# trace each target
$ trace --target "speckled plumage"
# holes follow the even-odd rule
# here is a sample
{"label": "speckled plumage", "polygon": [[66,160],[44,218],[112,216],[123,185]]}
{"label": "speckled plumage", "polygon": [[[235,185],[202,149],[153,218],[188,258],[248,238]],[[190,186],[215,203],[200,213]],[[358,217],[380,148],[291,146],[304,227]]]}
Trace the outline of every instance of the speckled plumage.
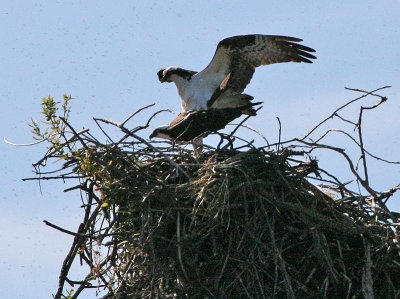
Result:
{"label": "speckled plumage", "polygon": [[219,109],[211,108],[207,110],[197,111],[183,111],[167,126],[161,127],[154,130],[150,137],[151,138],[160,138],[180,142],[187,142],[195,139],[199,139],[208,133],[220,130],[224,128],[229,123],[242,115],[242,110],[246,108],[250,108],[261,103],[251,103],[248,107],[226,108]]}
{"label": "speckled plumage", "polygon": [[178,88],[178,92],[181,98],[183,111],[200,110],[206,110],[210,108],[218,107],[217,109],[230,107],[231,103],[235,107],[248,105],[253,97],[246,95],[242,97],[237,96],[242,93],[250,81],[254,73],[256,67],[275,63],[290,62],[299,62],[312,63],[311,59],[317,58],[309,52],[315,52],[315,50],[297,43],[303,41],[298,38],[285,36],[263,35],[255,34],[230,37],[220,41],[213,57],[208,66],[200,72],[190,71],[175,67],[170,67],[159,71],[158,75],[161,82],[174,82]]}

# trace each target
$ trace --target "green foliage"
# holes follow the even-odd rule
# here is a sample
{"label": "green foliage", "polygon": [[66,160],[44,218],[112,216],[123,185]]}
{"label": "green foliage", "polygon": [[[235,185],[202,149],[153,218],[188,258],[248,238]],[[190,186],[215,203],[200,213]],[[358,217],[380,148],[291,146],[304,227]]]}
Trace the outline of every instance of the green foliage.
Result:
{"label": "green foliage", "polygon": [[[48,145],[48,151],[45,159],[40,160],[35,166],[44,166],[49,158],[55,158],[64,162],[63,169],[71,168],[73,174],[90,180],[95,183],[99,190],[105,190],[114,189],[111,182],[116,174],[115,172],[120,172],[117,166],[119,165],[118,157],[120,154],[118,148],[108,149],[106,152],[94,139],[87,143],[82,139],[88,139],[88,136],[80,135],[89,130],[83,130],[77,133],[69,124],[69,116],[71,109],[71,95],[65,94],[61,102],[57,101],[55,97],[49,96],[43,98],[41,103],[42,109],[41,114],[45,117],[40,120],[32,120],[30,126],[35,140],[46,142]],[[101,209],[106,213],[109,208],[108,202],[104,201]]]}
{"label": "green foliage", "polygon": [[[68,122],[71,109],[71,102],[72,98],[70,94],[64,94],[61,102],[57,101],[54,97],[50,96],[44,97],[41,103],[42,109],[41,113],[45,119],[37,120],[32,120],[30,126],[35,140],[46,142],[48,145],[48,158],[55,158],[64,160],[65,166],[76,165],[73,170],[74,173],[96,178],[99,174],[97,173],[100,169],[93,160],[92,156],[95,152],[95,149],[86,146],[82,147],[75,145],[79,138],[70,126]],[[41,165],[44,160],[42,160],[36,165]]]}
{"label": "green foliage", "polygon": [[[71,95],[67,94],[64,94],[62,103],[56,101],[54,97],[50,96],[44,97],[41,104],[42,108],[41,114],[45,115],[44,116],[44,120],[39,121],[32,119],[30,126],[32,130],[33,136],[34,139],[40,141],[47,141],[49,144],[49,148],[52,148],[62,153],[62,147],[60,143],[60,138],[65,134],[66,130],[66,122],[68,121],[70,110],[70,102],[72,99]],[[44,130],[40,125],[44,125]]]}
{"label": "green foliage", "polygon": [[48,96],[49,97],[44,97],[42,100],[42,107],[43,109],[41,113],[45,115],[46,119],[46,121],[50,121],[52,119],[56,117],[57,107],[57,103],[54,99],[54,97]]}
{"label": "green foliage", "polygon": [[65,299],[72,299],[74,294],[74,290],[69,290],[68,292],[67,290],[67,295],[62,295],[62,297],[60,298]]}

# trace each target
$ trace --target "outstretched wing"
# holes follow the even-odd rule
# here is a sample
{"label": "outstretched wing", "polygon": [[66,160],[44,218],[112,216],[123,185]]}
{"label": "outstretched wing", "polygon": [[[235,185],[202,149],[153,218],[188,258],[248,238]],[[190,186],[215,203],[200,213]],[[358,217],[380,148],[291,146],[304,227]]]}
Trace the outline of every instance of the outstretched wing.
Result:
{"label": "outstretched wing", "polygon": [[297,43],[303,41],[298,38],[285,36],[263,35],[242,35],[224,39],[218,45],[213,58],[207,67],[195,76],[204,82],[216,89],[208,104],[210,107],[223,91],[229,90],[234,93],[242,93],[252,77],[256,67],[275,63],[290,62],[301,62],[312,63],[311,59],[317,58],[309,52],[315,52],[315,50]]}

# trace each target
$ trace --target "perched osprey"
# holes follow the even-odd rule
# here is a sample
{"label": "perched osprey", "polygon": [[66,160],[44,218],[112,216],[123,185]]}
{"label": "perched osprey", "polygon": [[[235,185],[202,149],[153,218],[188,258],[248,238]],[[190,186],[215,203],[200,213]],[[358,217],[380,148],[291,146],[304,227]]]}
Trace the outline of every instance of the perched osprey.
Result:
{"label": "perched osprey", "polygon": [[243,35],[226,38],[218,43],[214,56],[208,66],[200,72],[187,70],[177,67],[170,67],[160,70],[157,74],[161,83],[166,82],[174,82],[177,87],[181,99],[183,111],[191,111],[206,110],[212,108],[218,109],[225,108],[247,107],[242,110],[242,114],[255,115],[254,109],[248,108],[253,97],[242,93],[252,77],[256,67],[275,63],[288,62],[301,62],[312,63],[311,59],[317,58],[308,52],[316,52],[313,49],[297,43],[303,41],[298,38],[284,36],[264,35]]}
{"label": "perched osprey", "polygon": [[225,108],[219,109],[211,108],[207,110],[195,111],[182,111],[168,126],[160,127],[154,130],[150,137],[151,138],[155,137],[165,139],[172,141],[185,142],[196,140],[193,145],[201,145],[201,138],[209,132],[217,131],[222,129],[229,123],[242,115],[242,110],[247,109],[260,104],[260,103],[252,103],[246,106],[233,108]]}

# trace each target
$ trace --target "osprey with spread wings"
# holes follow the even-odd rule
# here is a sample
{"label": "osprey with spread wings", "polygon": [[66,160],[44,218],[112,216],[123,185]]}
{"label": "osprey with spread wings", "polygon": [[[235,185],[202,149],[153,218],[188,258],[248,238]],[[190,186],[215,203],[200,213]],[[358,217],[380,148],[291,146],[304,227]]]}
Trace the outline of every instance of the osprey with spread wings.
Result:
{"label": "osprey with spread wings", "polygon": [[[312,53],[314,49],[298,44],[303,40],[293,37],[255,34],[230,37],[219,42],[213,58],[206,68],[199,72],[188,70],[178,67],[169,67],[160,70],[157,74],[160,82],[174,82],[180,96],[184,116],[193,111],[200,111],[214,109],[222,109],[228,113],[236,113],[239,109],[240,114],[255,115],[254,105],[251,101],[253,97],[243,93],[258,66],[286,62],[299,62],[312,63],[311,59],[317,58]],[[171,124],[163,129],[173,130],[177,122],[175,119]],[[153,132],[152,137],[161,137]],[[180,117],[183,122],[186,118],[181,115]],[[213,118],[205,118],[211,122]],[[233,117],[226,117],[227,121]],[[204,121],[203,117],[198,118]]]}

